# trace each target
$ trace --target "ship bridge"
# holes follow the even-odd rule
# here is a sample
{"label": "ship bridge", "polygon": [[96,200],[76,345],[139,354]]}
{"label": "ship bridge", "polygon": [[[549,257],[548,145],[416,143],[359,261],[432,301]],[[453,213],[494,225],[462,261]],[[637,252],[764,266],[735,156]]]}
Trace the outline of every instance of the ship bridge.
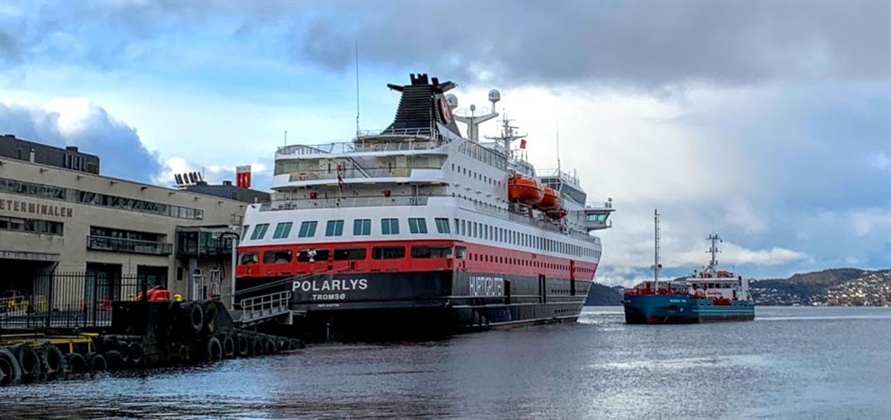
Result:
{"label": "ship bridge", "polygon": [[583,223],[588,232],[610,228],[612,227],[612,223],[608,219],[611,213],[615,211],[612,204],[612,198],[609,198],[607,201],[601,204],[589,204],[585,206],[584,212],[585,218]]}

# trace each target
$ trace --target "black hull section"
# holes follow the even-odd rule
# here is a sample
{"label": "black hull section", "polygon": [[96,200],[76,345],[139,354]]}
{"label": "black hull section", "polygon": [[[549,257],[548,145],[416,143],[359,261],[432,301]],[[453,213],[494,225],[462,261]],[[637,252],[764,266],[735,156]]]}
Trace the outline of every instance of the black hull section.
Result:
{"label": "black hull section", "polygon": [[498,328],[508,328],[526,325],[559,322],[573,322],[578,319],[591,282],[566,279],[448,271],[399,273],[372,273],[341,275],[328,274],[294,280],[283,284],[280,280],[278,289],[263,292],[286,290],[292,291],[291,309],[303,315],[295,318],[295,328],[306,335],[302,337],[310,341],[360,339],[367,340],[412,337],[427,337]]}

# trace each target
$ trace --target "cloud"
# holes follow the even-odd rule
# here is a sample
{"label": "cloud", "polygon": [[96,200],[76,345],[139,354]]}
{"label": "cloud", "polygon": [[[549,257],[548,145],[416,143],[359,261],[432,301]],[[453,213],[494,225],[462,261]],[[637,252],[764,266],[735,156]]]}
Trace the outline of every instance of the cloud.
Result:
{"label": "cloud", "polygon": [[135,129],[112,117],[103,108],[84,99],[74,98],[56,98],[41,107],[0,102],[0,132],[15,135],[19,138],[60,147],[69,146],[78,146],[82,152],[99,155],[100,159],[100,172],[105,175],[149,183],[160,172],[162,167],[158,155],[147,150],[143,145]]}
{"label": "cloud", "polygon": [[337,3],[283,2],[141,2],[121,2],[41,4],[19,3],[20,8],[30,12],[2,16],[25,60],[44,53],[41,59],[100,66],[122,66],[120,56],[149,58],[162,61],[171,52],[151,47],[152,41],[169,41],[170,33],[189,37],[199,42],[208,41],[216,52],[225,53],[232,43],[208,40],[201,34],[212,33],[216,39],[265,40],[274,47],[265,54],[289,55],[300,64],[312,63],[324,69],[343,71],[352,69],[354,41],[359,39],[363,62],[389,69],[435,70],[440,75],[469,83],[485,81],[489,77],[513,84],[596,82],[654,89],[702,82],[719,85],[744,85],[773,80],[889,80],[891,69],[891,2],[785,2],[577,3],[528,2],[507,9],[503,3],[476,4],[473,14],[460,14],[452,3],[436,2]]}
{"label": "cloud", "polygon": [[[224,181],[229,181],[235,184],[235,170],[229,168],[212,165],[206,166],[191,161],[183,157],[173,156],[165,160],[163,170],[153,180],[154,184],[172,186],[175,184],[175,174],[180,174],[190,172],[202,172],[204,180],[210,184],[220,184]],[[272,172],[270,164],[265,162],[256,162],[251,165],[251,189],[262,191],[269,191],[272,179]]]}

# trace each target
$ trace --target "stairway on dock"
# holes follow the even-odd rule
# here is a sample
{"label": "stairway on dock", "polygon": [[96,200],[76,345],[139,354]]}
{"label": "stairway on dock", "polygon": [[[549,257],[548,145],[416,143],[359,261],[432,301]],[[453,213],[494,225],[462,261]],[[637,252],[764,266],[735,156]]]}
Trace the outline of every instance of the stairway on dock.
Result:
{"label": "stairway on dock", "polygon": [[282,291],[241,300],[241,310],[234,310],[230,311],[233,321],[241,328],[252,326],[271,321],[278,320],[283,324],[288,325],[293,325],[293,316],[304,314],[300,311],[294,311],[290,309],[290,302],[292,295],[292,291]]}

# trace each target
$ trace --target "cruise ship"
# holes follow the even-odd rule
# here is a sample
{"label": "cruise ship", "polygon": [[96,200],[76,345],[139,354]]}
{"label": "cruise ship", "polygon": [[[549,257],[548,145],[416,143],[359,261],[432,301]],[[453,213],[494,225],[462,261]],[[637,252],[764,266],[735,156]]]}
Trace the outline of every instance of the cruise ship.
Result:
{"label": "cruise ship", "polygon": [[[591,206],[577,176],[561,170],[537,170],[527,159],[527,139],[504,117],[499,136],[479,138],[479,125],[500,115],[494,110],[501,94],[495,89],[488,94],[492,109],[457,109],[458,99],[447,92],[457,86],[423,74],[410,75],[410,85],[387,85],[401,96],[393,123],[380,132],[358,132],[353,141],[312,145],[294,144],[276,150],[272,201],[248,206],[238,251],[236,292],[239,298],[277,293],[287,298],[297,321],[331,334],[336,331],[382,334],[404,331],[462,331],[553,322],[572,322],[578,318],[602,254],[602,243],[595,231],[611,227],[612,199]],[[467,124],[464,136],[457,123]]]}

